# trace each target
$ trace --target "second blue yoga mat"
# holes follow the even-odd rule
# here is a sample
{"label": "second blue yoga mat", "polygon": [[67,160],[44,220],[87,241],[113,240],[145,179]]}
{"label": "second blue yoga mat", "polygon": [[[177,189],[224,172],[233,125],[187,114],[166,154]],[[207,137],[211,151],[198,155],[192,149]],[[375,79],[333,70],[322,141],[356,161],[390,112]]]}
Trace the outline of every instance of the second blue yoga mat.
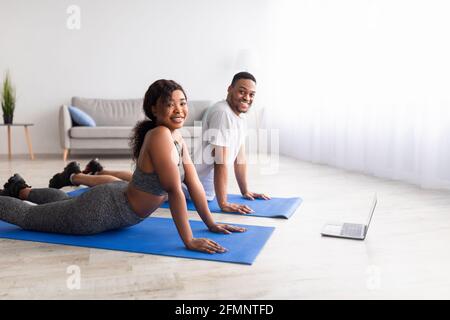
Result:
{"label": "second blue yoga mat", "polygon": [[[228,197],[228,201],[233,203],[244,204],[252,208],[255,212],[247,215],[261,217],[282,218],[287,219],[291,217],[302,203],[302,199],[298,197],[288,198],[271,198],[271,200],[265,200],[257,199],[252,201],[244,198],[240,195],[230,194]],[[218,213],[223,213],[220,208],[216,199],[207,202],[211,212]],[[89,189],[87,188],[81,188],[67,193],[71,196],[76,197]],[[187,206],[188,210],[195,211],[195,206],[191,200],[187,200]],[[160,208],[169,208],[168,202],[165,202]],[[243,215],[238,212],[229,214],[236,214]]]}
{"label": "second blue yoga mat", "polygon": [[[283,218],[287,219],[293,215],[302,202],[302,198],[271,198],[271,200],[261,200],[263,199],[247,200],[240,195],[232,194],[228,194],[228,202],[236,203],[249,206],[255,212],[247,215],[250,216],[266,217],[277,218]],[[211,212],[218,213],[223,213],[220,208],[215,197],[214,200],[207,202]],[[191,200],[187,200],[187,206],[188,210],[196,211],[194,204]],[[169,208],[169,203],[165,202],[160,208]],[[236,214],[243,215],[236,212],[231,212],[228,214]]]}
{"label": "second blue yoga mat", "polygon": [[202,221],[190,221],[194,236],[198,238],[209,238],[219,243],[230,251],[223,253],[211,254],[193,251],[186,249],[179,236],[172,218],[165,218],[151,217],[132,227],[86,236],[77,236],[29,231],[23,230],[13,225],[0,221],[0,238],[31,241],[112,250],[168,256],[245,264],[251,265],[270,237],[274,229],[273,227],[268,227],[240,225],[248,229],[243,233],[234,233],[227,235],[209,232]]}

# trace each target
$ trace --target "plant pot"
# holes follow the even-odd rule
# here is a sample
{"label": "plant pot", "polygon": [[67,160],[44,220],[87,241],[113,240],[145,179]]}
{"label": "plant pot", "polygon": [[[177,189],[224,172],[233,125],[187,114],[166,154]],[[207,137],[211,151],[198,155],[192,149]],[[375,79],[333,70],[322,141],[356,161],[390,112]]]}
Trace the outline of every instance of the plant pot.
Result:
{"label": "plant pot", "polygon": [[13,114],[7,114],[9,115],[3,114],[4,125],[5,124],[12,124],[13,122]]}

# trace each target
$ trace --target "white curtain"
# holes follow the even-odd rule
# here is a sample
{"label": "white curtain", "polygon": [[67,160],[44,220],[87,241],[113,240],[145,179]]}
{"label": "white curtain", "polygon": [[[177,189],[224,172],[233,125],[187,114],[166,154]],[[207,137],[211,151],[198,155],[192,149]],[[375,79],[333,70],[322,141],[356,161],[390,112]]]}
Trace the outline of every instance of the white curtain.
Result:
{"label": "white curtain", "polygon": [[271,94],[269,98],[268,118],[270,127],[280,130],[280,153],[301,159],[387,178],[406,181],[428,188],[450,188],[450,41],[450,5],[445,1],[412,1],[400,0],[378,1],[345,0],[341,1],[313,1],[273,0],[271,4],[271,32],[269,37],[270,57],[269,69]]}

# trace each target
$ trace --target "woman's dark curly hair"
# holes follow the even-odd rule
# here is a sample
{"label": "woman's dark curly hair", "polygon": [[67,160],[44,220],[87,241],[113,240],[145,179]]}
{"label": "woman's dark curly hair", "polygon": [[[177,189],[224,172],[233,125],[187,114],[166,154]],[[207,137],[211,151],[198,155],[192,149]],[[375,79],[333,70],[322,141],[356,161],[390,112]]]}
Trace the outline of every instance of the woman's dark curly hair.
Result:
{"label": "woman's dark curly hair", "polygon": [[130,141],[130,147],[132,148],[133,158],[135,161],[139,156],[144,140],[146,133],[157,126],[156,122],[157,120],[152,111],[152,106],[156,106],[158,102],[164,104],[168,104],[171,98],[173,91],[177,90],[181,90],[186,98],[186,95],[181,85],[172,80],[160,79],[151,84],[144,97],[143,104],[143,111],[148,119],[138,122],[134,128]]}

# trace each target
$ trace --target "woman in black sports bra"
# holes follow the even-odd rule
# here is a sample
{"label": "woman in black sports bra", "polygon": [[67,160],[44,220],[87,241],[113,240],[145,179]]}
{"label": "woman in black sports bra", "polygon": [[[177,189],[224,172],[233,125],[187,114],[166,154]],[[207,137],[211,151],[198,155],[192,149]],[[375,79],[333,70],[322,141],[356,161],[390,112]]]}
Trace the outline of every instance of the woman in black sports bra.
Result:
{"label": "woman in black sports bra", "polygon": [[[211,232],[219,233],[244,232],[244,228],[214,222],[208,207],[204,190],[199,180],[185,143],[177,130],[182,127],[188,113],[186,96],[181,86],[172,80],[158,80],[151,85],[145,94],[143,108],[148,119],[138,123],[134,129],[131,141],[136,168],[130,183],[119,181],[96,186],[78,197],[69,199],[63,191],[55,189],[31,189],[19,175],[13,175],[5,185],[5,189],[0,197],[0,219],[29,230],[70,234],[93,234],[109,230],[135,225],[147,217],[158,208],[168,196],[171,213],[182,241],[188,249],[211,253],[219,253],[227,250],[219,244],[207,238],[194,238],[189,224],[185,197],[182,188],[182,181],[187,186],[200,217]],[[39,205],[31,205],[20,200],[28,200]],[[77,172],[70,174],[76,176]]]}

